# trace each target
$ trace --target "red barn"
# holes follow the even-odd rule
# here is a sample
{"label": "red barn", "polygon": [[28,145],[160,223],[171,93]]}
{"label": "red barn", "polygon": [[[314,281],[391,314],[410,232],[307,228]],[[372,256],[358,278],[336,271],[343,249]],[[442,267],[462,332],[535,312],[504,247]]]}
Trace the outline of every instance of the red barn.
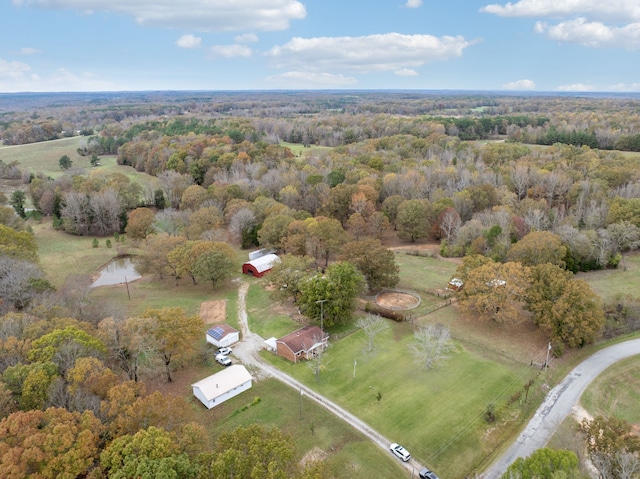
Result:
{"label": "red barn", "polygon": [[265,255],[247,262],[242,265],[242,274],[250,274],[256,277],[261,277],[269,271],[270,271],[275,263],[280,261],[280,259],[277,255],[273,254],[267,254]]}

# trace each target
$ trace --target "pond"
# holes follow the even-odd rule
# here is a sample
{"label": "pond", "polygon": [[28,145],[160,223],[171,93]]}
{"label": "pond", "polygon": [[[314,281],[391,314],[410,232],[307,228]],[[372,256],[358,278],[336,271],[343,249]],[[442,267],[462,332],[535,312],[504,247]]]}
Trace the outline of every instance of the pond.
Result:
{"label": "pond", "polygon": [[110,262],[100,270],[100,275],[97,280],[92,283],[91,287],[121,284],[141,278],[141,275],[137,273],[133,262],[130,257],[119,257]]}

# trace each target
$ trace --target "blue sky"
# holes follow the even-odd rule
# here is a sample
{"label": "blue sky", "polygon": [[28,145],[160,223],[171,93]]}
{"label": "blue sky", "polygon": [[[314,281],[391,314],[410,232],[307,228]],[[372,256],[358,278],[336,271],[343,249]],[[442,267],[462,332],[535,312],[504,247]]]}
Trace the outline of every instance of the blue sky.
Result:
{"label": "blue sky", "polygon": [[0,92],[45,91],[341,89],[421,89],[640,92],[640,0],[525,0],[491,3],[496,0],[151,0],[5,0],[0,2]]}

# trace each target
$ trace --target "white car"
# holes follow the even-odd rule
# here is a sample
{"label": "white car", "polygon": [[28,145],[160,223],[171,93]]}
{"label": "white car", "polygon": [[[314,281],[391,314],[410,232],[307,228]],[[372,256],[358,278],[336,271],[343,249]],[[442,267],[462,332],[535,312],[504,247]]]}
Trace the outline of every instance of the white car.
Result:
{"label": "white car", "polygon": [[216,354],[217,355],[224,355],[226,356],[232,353],[232,348],[228,347],[221,347]]}
{"label": "white car", "polygon": [[232,363],[231,359],[224,355],[217,355],[216,357],[216,361],[223,366],[230,366]]}
{"label": "white car", "polygon": [[390,445],[390,451],[400,459],[405,462],[410,461],[411,457],[410,453],[402,446],[396,443],[394,443]]}

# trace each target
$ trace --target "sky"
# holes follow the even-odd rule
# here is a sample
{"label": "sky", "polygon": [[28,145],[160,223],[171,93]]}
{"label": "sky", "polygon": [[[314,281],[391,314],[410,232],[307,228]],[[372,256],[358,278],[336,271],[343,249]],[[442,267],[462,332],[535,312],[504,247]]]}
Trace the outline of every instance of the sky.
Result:
{"label": "sky", "polygon": [[509,2],[490,0],[65,0],[0,0],[0,92],[121,91],[160,90],[379,90],[501,90],[553,92],[640,92],[640,0],[522,0]]}

